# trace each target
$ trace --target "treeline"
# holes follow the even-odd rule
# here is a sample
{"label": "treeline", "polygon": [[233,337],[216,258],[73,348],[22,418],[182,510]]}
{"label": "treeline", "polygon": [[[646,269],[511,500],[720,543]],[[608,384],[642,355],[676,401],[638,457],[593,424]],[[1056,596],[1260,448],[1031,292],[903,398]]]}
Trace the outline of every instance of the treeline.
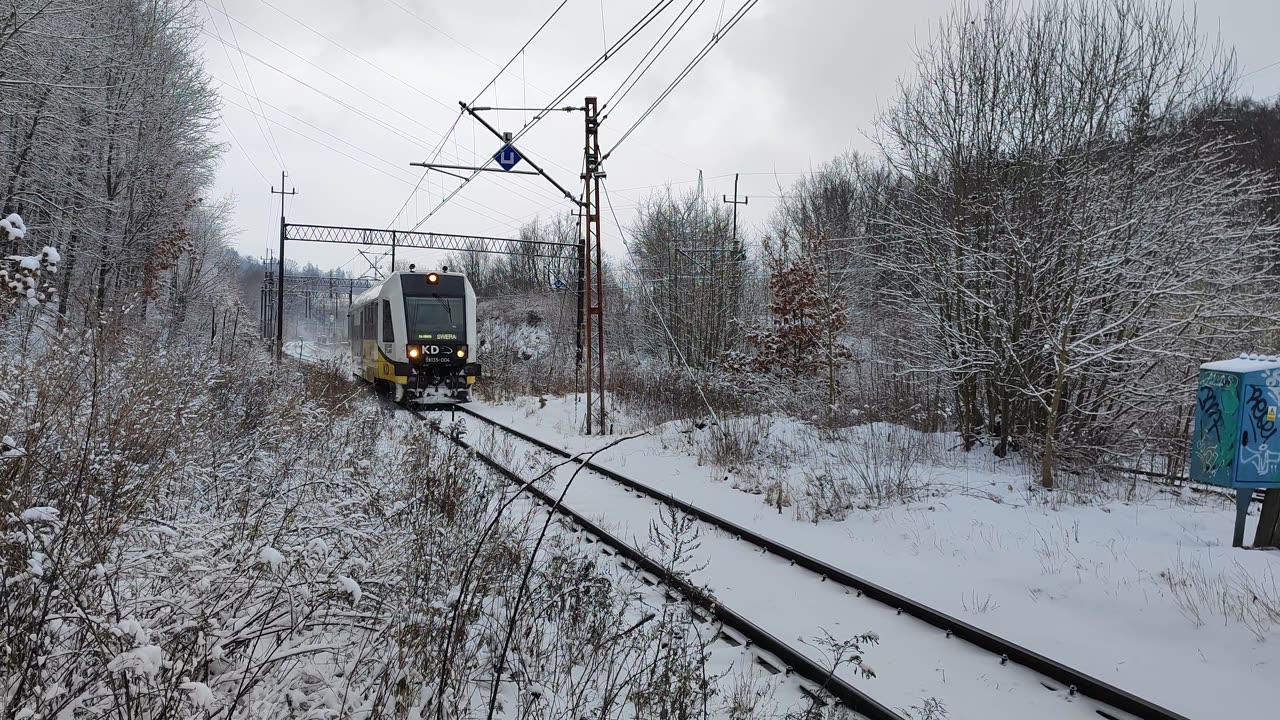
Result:
{"label": "treeline", "polygon": [[159,314],[179,328],[192,317],[240,303],[235,286],[241,259],[227,247],[231,204],[206,196],[221,148],[212,135],[218,118],[218,100],[198,54],[199,6],[175,0],[42,0],[11,3],[0,22],[0,165],[3,214],[18,213],[30,228],[26,238],[7,242],[1,255],[23,254],[47,244],[61,252],[55,308],[60,318],[98,318],[104,313]]}

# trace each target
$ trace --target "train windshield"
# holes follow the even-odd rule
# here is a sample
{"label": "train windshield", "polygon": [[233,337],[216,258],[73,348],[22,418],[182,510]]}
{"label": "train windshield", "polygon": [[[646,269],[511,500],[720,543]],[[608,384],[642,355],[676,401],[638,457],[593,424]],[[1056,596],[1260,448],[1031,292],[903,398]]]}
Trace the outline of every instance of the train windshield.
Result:
{"label": "train windshield", "polygon": [[408,336],[411,342],[417,340],[465,340],[465,302],[463,298],[419,297],[405,297]]}

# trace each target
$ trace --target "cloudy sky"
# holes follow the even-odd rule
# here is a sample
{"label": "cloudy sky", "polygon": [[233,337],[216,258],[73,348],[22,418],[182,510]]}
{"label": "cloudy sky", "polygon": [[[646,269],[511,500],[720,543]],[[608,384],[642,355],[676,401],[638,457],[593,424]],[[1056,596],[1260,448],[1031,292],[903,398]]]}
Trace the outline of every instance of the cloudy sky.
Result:
{"label": "cloudy sky", "polygon": [[[542,178],[485,173],[440,207],[459,181],[432,172],[419,186],[422,170],[408,166],[440,152],[438,162],[471,165],[498,149],[495,138],[467,116],[459,119],[458,100],[472,100],[514,55],[516,60],[476,101],[482,106],[541,107],[572,82],[653,5],[652,0],[568,0],[523,54],[514,54],[562,0],[204,0],[206,64],[223,98],[222,138],[228,145],[215,192],[236,197],[240,251],[260,256],[276,244],[280,198],[269,193],[284,167],[299,194],[287,200],[290,222],[409,229],[425,218],[420,230],[513,237],[522,221],[572,209]],[[913,52],[952,3],[936,0],[762,0],[622,144],[607,163],[609,193],[625,226],[637,201],[656,186],[695,187],[700,170],[709,194],[733,194],[733,173],[741,173],[739,192],[751,198],[741,220],[749,228],[765,222],[781,186],[843,151],[870,149],[875,117],[913,70]],[[743,0],[679,0],[568,98],[576,106],[589,94],[606,102],[681,7],[701,8],[633,89],[614,105],[600,132],[603,146],[610,149],[733,13]],[[1194,6],[1204,30],[1217,33],[1238,52],[1242,90],[1260,98],[1280,93],[1280,4],[1272,0],[1215,0]],[[578,192],[583,128],[579,113],[553,113],[534,126],[518,145],[569,190]],[[353,247],[290,243],[288,257],[362,273],[369,268]],[[503,131],[519,132],[532,113],[513,111],[485,113]],[[606,249],[618,253],[615,227],[605,226]],[[430,265],[436,258],[423,252],[415,257]]]}

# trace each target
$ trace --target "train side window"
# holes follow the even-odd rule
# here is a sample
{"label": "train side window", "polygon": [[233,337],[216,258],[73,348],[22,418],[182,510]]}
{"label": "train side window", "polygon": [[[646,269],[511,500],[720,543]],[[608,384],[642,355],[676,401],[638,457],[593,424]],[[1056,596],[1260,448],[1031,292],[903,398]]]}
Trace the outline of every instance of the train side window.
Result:
{"label": "train side window", "polygon": [[394,337],[392,321],[392,314],[390,300],[382,300],[382,342],[394,342]]}

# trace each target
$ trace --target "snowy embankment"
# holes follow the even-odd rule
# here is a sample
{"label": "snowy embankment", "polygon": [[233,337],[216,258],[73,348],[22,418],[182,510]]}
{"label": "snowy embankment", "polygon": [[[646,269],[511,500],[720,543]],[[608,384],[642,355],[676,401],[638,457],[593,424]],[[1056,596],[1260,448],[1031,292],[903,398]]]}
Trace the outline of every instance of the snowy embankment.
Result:
{"label": "snowy embankment", "polygon": [[255,351],[225,363],[193,346],[165,347],[154,337],[123,330],[109,338],[69,335],[50,345],[79,348],[42,357],[0,352],[0,434],[5,446],[0,465],[8,484],[0,503],[0,627],[0,715],[22,717],[242,718],[487,716],[500,648],[509,645],[493,717],[653,717],[705,705],[717,708],[762,685],[746,676],[700,683],[708,667],[729,669],[731,658],[706,664],[707,641],[682,603],[669,604],[568,535],[553,529],[539,545],[546,510],[511,498],[509,487],[424,423],[392,410],[337,373],[276,364]]}
{"label": "snowy embankment", "polygon": [[[596,461],[880,584],[896,590],[1192,718],[1246,716],[1268,706],[1280,652],[1280,553],[1230,549],[1231,506],[1215,496],[1172,494],[1144,481],[1092,487],[1090,502],[1071,502],[1036,491],[1029,472],[990,456],[952,451],[949,439],[881,425],[857,427],[828,438],[791,419],[732,420],[732,443],[686,423],[673,423],[602,453]],[[571,450],[593,448],[602,441],[577,435],[582,407],[571,398],[528,399],[472,408]],[[866,686],[869,692],[892,676],[933,671],[924,657],[904,668],[875,658],[893,658],[889,636],[870,656],[881,676]],[[644,527],[619,528],[625,535],[644,538]],[[601,513],[615,524],[626,520]]]}

